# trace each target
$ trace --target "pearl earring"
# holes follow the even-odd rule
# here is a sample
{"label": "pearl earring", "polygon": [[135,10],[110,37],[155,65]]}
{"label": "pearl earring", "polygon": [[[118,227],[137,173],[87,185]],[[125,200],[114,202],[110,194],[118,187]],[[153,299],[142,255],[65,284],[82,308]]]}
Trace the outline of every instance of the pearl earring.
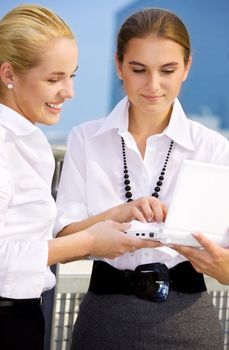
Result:
{"label": "pearl earring", "polygon": [[7,86],[8,89],[13,89],[13,84],[11,83],[10,82]]}

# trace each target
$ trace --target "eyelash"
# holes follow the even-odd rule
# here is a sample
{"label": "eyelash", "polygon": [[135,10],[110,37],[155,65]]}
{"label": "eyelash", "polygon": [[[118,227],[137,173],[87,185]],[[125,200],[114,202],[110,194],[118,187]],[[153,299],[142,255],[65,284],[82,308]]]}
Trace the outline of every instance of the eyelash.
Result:
{"label": "eyelash", "polygon": [[[134,69],[133,69],[133,72],[137,74],[145,73],[147,71],[143,69],[142,70]],[[169,74],[168,75],[173,73],[176,71],[174,70],[165,70],[163,71],[162,69],[161,73],[165,74]]]}
{"label": "eyelash", "polygon": [[143,73],[146,71],[144,69],[140,70],[137,69],[133,69],[133,72],[138,74]]}
{"label": "eyelash", "polygon": [[[56,83],[60,81],[61,79],[62,78],[59,78],[55,79],[48,79],[48,82],[52,83]],[[75,77],[77,75],[73,74],[70,76],[71,79]]]}
{"label": "eyelash", "polygon": [[171,74],[175,72],[175,70],[164,70],[166,71],[162,71],[162,73],[167,74]]}
{"label": "eyelash", "polygon": [[49,84],[50,83],[55,83],[59,81],[56,79],[48,79]]}

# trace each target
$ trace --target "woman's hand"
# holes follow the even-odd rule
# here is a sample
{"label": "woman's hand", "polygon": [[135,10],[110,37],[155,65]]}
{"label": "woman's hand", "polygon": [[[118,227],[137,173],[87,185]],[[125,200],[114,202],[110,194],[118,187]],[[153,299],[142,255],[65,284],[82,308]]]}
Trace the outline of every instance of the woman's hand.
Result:
{"label": "woman's hand", "polygon": [[158,199],[154,197],[150,196],[150,197],[141,198],[130,202],[121,204],[107,210],[101,213],[78,222],[74,222],[63,228],[61,232],[58,233],[58,237],[68,235],[77,232],[85,230],[89,228],[97,223],[108,220],[112,220],[119,223],[124,223],[129,222],[133,220],[137,220],[143,222],[150,222],[154,221],[156,222],[160,222],[164,221],[167,213],[167,209],[165,205]]}
{"label": "woman's hand", "polygon": [[154,221],[156,222],[160,222],[164,221],[167,213],[167,209],[165,205],[158,199],[154,197],[150,196],[151,197],[146,197],[142,198],[126,203],[117,206],[109,210],[110,218],[115,221],[120,222],[129,222],[133,220],[137,220],[143,222],[150,222]]}
{"label": "woman's hand", "polygon": [[119,223],[109,220],[103,222],[97,223],[84,231],[90,236],[91,241],[90,246],[90,255],[99,257],[114,258],[125,253],[129,251],[132,252],[135,250],[142,248],[154,248],[160,246],[160,242],[155,242],[148,240],[142,240],[138,238],[131,237],[124,233],[129,229],[130,225],[126,223],[124,224]]}
{"label": "woman's hand", "polygon": [[217,245],[200,233],[196,233],[192,235],[197,240],[205,250],[202,250],[185,246],[173,245],[169,246],[174,249],[188,259],[196,270],[198,272],[203,273],[209,276],[214,278],[223,284],[229,284],[229,249],[223,248]]}

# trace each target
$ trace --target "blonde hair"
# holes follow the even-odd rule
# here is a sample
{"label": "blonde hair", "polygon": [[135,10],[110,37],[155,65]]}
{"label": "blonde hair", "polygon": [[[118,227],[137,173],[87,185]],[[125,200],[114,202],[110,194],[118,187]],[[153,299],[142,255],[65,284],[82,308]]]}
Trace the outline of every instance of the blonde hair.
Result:
{"label": "blonde hair", "polygon": [[45,49],[50,41],[61,37],[65,37],[71,39],[75,39],[71,30],[65,22],[57,15],[45,7],[33,4],[29,4],[16,7],[6,14],[0,21],[0,65],[6,61],[10,63],[17,74],[22,73],[38,64],[41,58],[43,50]]}

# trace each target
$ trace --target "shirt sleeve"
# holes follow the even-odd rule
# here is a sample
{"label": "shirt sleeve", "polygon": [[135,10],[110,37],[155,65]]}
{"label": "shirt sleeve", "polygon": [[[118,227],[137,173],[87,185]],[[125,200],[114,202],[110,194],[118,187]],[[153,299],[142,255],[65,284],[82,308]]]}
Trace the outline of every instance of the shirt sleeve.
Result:
{"label": "shirt sleeve", "polygon": [[0,156],[0,204],[0,229],[4,228],[6,214],[12,192],[12,187],[10,178],[10,174],[7,168],[6,163],[4,158],[1,153]]}
{"label": "shirt sleeve", "polygon": [[15,241],[0,240],[0,258],[1,262],[0,269],[0,294],[2,297],[15,298],[20,299],[40,297],[44,288],[44,282],[47,269],[48,249],[48,245],[47,241]]}
{"label": "shirt sleeve", "polygon": [[7,211],[13,195],[13,188],[10,173],[7,167],[7,163],[2,152],[0,152],[0,235],[0,296],[11,298],[19,298],[17,299],[40,297],[44,286],[45,273],[47,269],[48,249],[48,245],[47,241],[38,241],[10,240],[4,232],[4,228],[7,216]]}
{"label": "shirt sleeve", "polygon": [[54,236],[56,236],[64,227],[73,222],[80,221],[87,218],[88,214],[86,196],[86,187],[85,164],[85,145],[83,136],[78,128],[74,128],[69,134],[61,176],[57,196],[57,217],[54,229]]}

